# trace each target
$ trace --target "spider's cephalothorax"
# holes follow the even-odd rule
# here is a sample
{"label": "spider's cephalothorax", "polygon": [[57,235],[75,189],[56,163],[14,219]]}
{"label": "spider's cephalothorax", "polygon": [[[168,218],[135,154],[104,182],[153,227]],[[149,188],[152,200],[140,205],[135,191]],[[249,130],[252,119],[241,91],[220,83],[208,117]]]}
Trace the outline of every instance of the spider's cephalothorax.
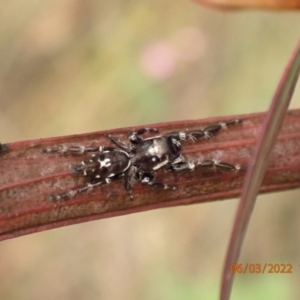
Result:
{"label": "spider's cephalothorax", "polygon": [[74,197],[76,194],[88,191],[104,183],[109,183],[115,179],[124,178],[125,182],[125,189],[130,192],[136,180],[153,187],[167,189],[176,189],[178,186],[171,186],[155,181],[156,170],[163,169],[173,172],[176,172],[188,170],[192,171],[197,167],[211,167],[231,171],[239,170],[240,166],[214,160],[207,160],[199,162],[189,161],[182,155],[181,142],[190,139],[196,141],[201,138],[210,138],[221,129],[231,125],[242,123],[242,119],[232,120],[233,121],[222,122],[208,126],[201,130],[182,132],[175,132],[143,139],[141,135],[147,133],[153,133],[158,134],[158,129],[152,128],[142,128],[130,133],[128,138],[130,143],[123,142],[108,134],[109,140],[117,147],[86,147],[82,146],[76,147],[58,146],[58,147],[42,149],[42,152],[52,153],[56,152],[63,153],[67,152],[81,154],[87,152],[96,152],[81,162],[81,164],[73,166],[73,172],[77,174],[81,174],[89,179],[89,183],[82,187],[74,190],[69,191],[63,194],[51,196],[51,200],[57,200]]}

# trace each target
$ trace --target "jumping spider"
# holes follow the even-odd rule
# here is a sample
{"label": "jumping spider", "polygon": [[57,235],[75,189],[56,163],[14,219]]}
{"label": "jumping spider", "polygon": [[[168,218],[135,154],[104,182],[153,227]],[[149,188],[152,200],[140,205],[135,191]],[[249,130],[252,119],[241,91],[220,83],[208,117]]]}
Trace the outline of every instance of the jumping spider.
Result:
{"label": "jumping spider", "polygon": [[181,142],[189,139],[195,142],[202,138],[210,138],[219,131],[233,125],[242,123],[242,119],[238,119],[210,125],[201,130],[196,130],[184,132],[174,132],[143,139],[141,135],[148,133],[158,134],[159,130],[155,128],[140,128],[130,133],[128,137],[130,143],[123,142],[110,135],[106,137],[117,147],[109,147],[61,146],[42,149],[43,153],[71,153],[82,154],[88,152],[96,152],[82,161],[80,165],[76,165],[72,167],[73,173],[77,174],[81,174],[90,180],[85,186],[57,195],[53,195],[49,198],[54,201],[66,198],[71,198],[78,194],[92,189],[99,186],[104,183],[109,183],[113,180],[123,178],[125,179],[125,189],[130,192],[130,197],[133,198],[131,190],[136,180],[144,184],[152,187],[166,189],[177,189],[177,186],[169,185],[155,181],[156,170],[163,169],[171,172],[192,171],[197,167],[207,167],[230,171],[236,171],[240,169],[240,166],[214,160],[207,160],[200,162],[188,161],[181,153],[182,149]]}

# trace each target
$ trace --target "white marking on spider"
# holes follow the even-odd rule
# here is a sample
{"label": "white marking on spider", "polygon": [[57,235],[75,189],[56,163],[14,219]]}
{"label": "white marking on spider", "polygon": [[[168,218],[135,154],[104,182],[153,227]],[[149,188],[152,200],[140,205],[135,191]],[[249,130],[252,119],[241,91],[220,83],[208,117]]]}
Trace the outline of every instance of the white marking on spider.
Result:
{"label": "white marking on spider", "polygon": [[153,170],[157,170],[166,165],[169,161],[168,159],[165,160],[159,163],[155,166],[154,165]]}
{"label": "white marking on spider", "polygon": [[146,177],[142,179],[142,183],[149,183],[150,182],[150,178],[148,177]]}
{"label": "white marking on spider", "polygon": [[184,132],[179,132],[178,135],[180,140],[181,140],[185,141],[187,137],[187,134]]}
{"label": "white marking on spider", "polygon": [[172,139],[172,143],[178,147],[182,146],[181,145],[180,141],[174,138]]}
{"label": "white marking on spider", "polygon": [[111,160],[108,158],[102,160],[100,159],[98,159],[98,161],[100,164],[100,169],[104,167],[108,167],[107,168],[111,166]]}
{"label": "white marking on spider", "polygon": [[188,163],[188,167],[192,172],[194,170],[196,165],[193,161],[189,161]]}
{"label": "white marking on spider", "polygon": [[185,159],[183,155],[179,155],[172,163],[172,164],[176,164],[184,161]]}
{"label": "white marking on spider", "polygon": [[75,190],[70,190],[67,194],[69,198],[71,198],[75,197],[78,192]]}
{"label": "white marking on spider", "polygon": [[79,154],[81,154],[85,152],[85,146],[79,146]]}
{"label": "white marking on spider", "polygon": [[90,183],[89,183],[86,185],[87,189],[87,193],[90,193],[93,189],[93,185]]}
{"label": "white marking on spider", "polygon": [[207,131],[204,131],[204,138],[207,139],[211,139],[213,136],[214,135]]}
{"label": "white marking on spider", "polygon": [[158,156],[156,157],[161,158],[164,154],[166,150],[165,149],[166,145],[159,139],[158,141],[154,139],[153,142],[153,143],[148,149],[148,153],[152,156]]}
{"label": "white marking on spider", "polygon": [[67,152],[69,148],[67,146],[63,145],[62,144],[60,151],[59,152],[63,153]]}
{"label": "white marking on spider", "polygon": [[224,129],[227,129],[227,127],[226,123],[222,122],[218,124]]}
{"label": "white marking on spider", "polygon": [[152,145],[154,146],[149,147],[148,151],[150,155],[154,156],[158,154],[159,152],[159,147],[156,145]]}

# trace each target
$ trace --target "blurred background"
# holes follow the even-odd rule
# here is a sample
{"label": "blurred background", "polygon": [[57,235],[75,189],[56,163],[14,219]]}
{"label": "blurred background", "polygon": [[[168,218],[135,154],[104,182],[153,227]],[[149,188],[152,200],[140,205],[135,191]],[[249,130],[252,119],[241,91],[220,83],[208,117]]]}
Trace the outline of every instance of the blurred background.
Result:
{"label": "blurred background", "polygon": [[[153,1],[36,0],[26,1],[0,1],[0,142],[9,142],[162,122],[266,111],[284,68],[299,38],[300,18],[297,12],[214,11],[189,1],[152,0]],[[5,241],[0,244],[0,299],[133,299],[157,300],[180,299],[217,299],[224,259],[235,214],[237,199],[222,202],[156,210],[66,227]],[[259,196],[239,261],[243,263],[293,263],[293,274],[257,274],[237,275],[233,289],[232,299],[299,299],[300,251],[299,190]],[[300,108],[300,91],[299,83],[291,107]]]}

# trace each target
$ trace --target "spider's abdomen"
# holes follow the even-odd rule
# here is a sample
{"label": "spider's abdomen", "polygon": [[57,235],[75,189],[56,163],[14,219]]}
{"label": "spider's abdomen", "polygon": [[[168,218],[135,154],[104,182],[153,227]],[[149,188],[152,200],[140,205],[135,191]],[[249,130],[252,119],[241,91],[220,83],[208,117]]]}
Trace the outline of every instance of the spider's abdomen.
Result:
{"label": "spider's abdomen", "polygon": [[84,160],[81,164],[74,167],[74,173],[83,173],[84,176],[90,177],[94,179],[102,178],[103,179],[115,176],[125,172],[129,168],[130,164],[130,159],[128,154],[121,150],[115,149],[112,151],[105,151],[95,154],[88,158]]}

